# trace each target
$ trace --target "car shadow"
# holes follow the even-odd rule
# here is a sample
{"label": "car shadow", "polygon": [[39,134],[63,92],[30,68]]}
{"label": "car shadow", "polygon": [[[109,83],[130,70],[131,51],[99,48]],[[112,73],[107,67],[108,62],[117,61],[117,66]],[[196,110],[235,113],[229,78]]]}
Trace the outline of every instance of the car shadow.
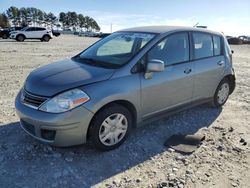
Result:
{"label": "car shadow", "polygon": [[[14,185],[22,187],[26,186],[37,187],[51,187],[52,181],[55,185],[67,185],[70,187],[89,187],[97,184],[117,174],[121,173],[146,161],[157,155],[168,151],[163,142],[172,135],[177,133],[186,134],[191,134],[195,133],[202,128],[211,126],[220,114],[223,109],[218,109],[210,108],[205,105],[202,105],[150,123],[135,130],[124,144],[117,149],[106,152],[97,151],[88,144],[78,146],[63,148],[51,147],[37,141],[24,133],[21,129],[18,122],[13,123],[0,126],[0,157],[0,168],[2,169],[0,173],[0,181],[4,188],[13,185],[13,180],[17,181]],[[35,184],[40,181],[41,184]]]}

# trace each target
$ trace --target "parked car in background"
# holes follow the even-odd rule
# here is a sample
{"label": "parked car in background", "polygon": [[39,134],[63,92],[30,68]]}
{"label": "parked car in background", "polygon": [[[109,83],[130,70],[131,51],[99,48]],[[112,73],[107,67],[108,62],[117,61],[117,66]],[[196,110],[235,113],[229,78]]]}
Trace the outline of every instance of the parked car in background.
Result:
{"label": "parked car in background", "polygon": [[250,36],[239,36],[238,38],[243,41],[243,44],[250,44]]}
{"label": "parked car in background", "polygon": [[23,27],[9,27],[11,28],[6,28],[1,30],[0,33],[0,37],[4,39],[5,39],[9,38],[10,34],[10,32],[17,31],[21,30]]}
{"label": "parked car in background", "polygon": [[232,44],[239,45],[243,44],[243,40],[237,37],[230,37],[232,38],[228,38],[227,40],[229,44]]}
{"label": "parked car in background", "polygon": [[58,30],[52,30],[53,37],[54,36],[56,36],[57,37],[61,35],[61,32]]}
{"label": "parked car in background", "polygon": [[20,42],[24,41],[26,39],[38,39],[42,41],[48,42],[51,38],[52,40],[52,31],[47,29],[43,27],[26,27],[18,31],[14,31],[10,33],[10,38],[13,39],[14,39]]}
{"label": "parked car in background", "polygon": [[98,37],[103,38],[104,38],[110,35],[112,33],[100,33],[102,34]]}
{"label": "parked car in background", "polygon": [[18,94],[15,101],[15,105],[20,121],[21,127],[29,134],[40,141],[57,146],[66,146],[82,144],[89,140],[98,148],[102,150],[111,150],[121,145],[125,140],[133,128],[154,118],[199,104],[208,102],[215,107],[220,107],[224,105],[235,87],[235,77],[232,59],[232,53],[225,37],[220,33],[202,29],[187,27],[149,26],[122,30],[114,33],[96,42],[96,43],[70,59],[47,65],[31,72],[27,78],[23,87]]}

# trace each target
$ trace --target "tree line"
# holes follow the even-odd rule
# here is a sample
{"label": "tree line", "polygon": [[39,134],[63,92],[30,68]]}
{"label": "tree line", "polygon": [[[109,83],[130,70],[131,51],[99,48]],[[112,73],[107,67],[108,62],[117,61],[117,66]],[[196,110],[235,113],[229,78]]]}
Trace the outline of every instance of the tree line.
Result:
{"label": "tree line", "polygon": [[73,30],[80,29],[84,29],[88,31],[100,31],[100,28],[97,22],[92,18],[88,16],[84,16],[83,14],[78,14],[75,12],[60,12],[59,17],[55,16],[52,12],[47,13],[39,9],[32,7],[24,8],[26,7],[19,8],[12,6],[11,7],[7,9],[5,13],[0,14],[0,27],[9,27],[11,22],[13,26],[21,26],[23,27],[31,25],[42,25],[48,27],[61,27],[64,29],[68,28],[72,28]]}
{"label": "tree line", "polygon": [[7,16],[5,13],[0,13],[0,27],[4,28],[5,27],[9,27],[10,26],[8,17]]}

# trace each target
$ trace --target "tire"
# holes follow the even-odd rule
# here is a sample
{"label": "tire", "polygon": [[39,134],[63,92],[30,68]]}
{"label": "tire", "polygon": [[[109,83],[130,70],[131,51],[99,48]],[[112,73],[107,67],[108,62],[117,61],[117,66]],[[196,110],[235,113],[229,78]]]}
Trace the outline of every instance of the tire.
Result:
{"label": "tire", "polygon": [[22,42],[25,40],[25,36],[21,35],[18,35],[16,38],[17,41]]}
{"label": "tire", "polygon": [[2,37],[3,39],[7,39],[8,37],[8,35],[7,34],[3,34]]}
{"label": "tire", "polygon": [[[132,124],[132,117],[128,109],[120,105],[115,104],[103,109],[95,115],[90,125],[88,135],[91,142],[94,146],[96,148],[103,151],[106,151],[114,149],[118,147],[125,141],[131,130]],[[120,123],[116,122],[119,121]]]}
{"label": "tire", "polygon": [[214,95],[213,100],[211,103],[212,106],[218,108],[224,105],[226,102],[230,94],[230,84],[228,79],[226,78],[224,78],[220,83],[218,86]]}
{"label": "tire", "polygon": [[50,38],[48,35],[44,35],[46,36],[43,36],[42,41],[49,42]]}

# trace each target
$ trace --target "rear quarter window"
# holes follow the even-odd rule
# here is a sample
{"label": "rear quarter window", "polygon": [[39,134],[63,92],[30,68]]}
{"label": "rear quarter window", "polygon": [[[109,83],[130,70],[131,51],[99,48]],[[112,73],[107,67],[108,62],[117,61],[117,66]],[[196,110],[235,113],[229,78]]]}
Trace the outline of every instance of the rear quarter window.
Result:
{"label": "rear quarter window", "polygon": [[214,51],[214,55],[216,56],[217,55],[221,55],[222,50],[221,49],[221,38],[218,36],[213,36]]}

